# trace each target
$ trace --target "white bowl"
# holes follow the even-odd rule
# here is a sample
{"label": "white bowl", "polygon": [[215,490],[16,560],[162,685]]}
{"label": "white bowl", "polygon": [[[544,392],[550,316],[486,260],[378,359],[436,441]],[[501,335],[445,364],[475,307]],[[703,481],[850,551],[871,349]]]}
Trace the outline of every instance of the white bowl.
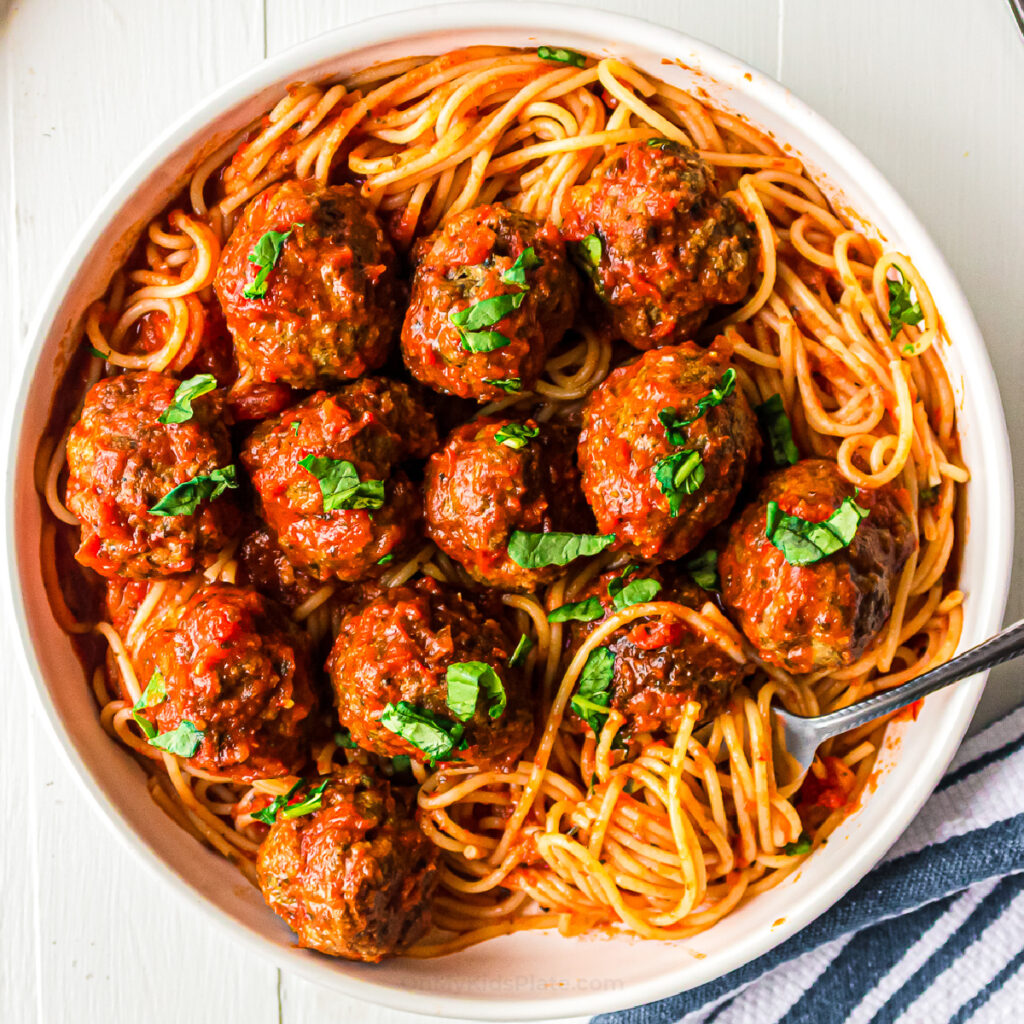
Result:
{"label": "white bowl", "polygon": [[745,116],[791,146],[843,210],[855,210],[891,244],[911,255],[934,293],[954,346],[944,354],[957,397],[964,457],[973,474],[968,492],[972,523],[963,558],[962,585],[967,592],[962,647],[970,646],[998,629],[1010,580],[1013,517],[1009,446],[993,373],[972,314],[946,263],[906,205],[875,169],[843,136],[778,84],[734,58],[681,34],[636,19],[547,4],[471,3],[404,12],[345,27],[271,59],[211,97],[169,130],[123,175],[78,234],[29,338],[24,373],[13,409],[5,519],[14,613],[29,671],[56,739],[102,816],[141,861],[233,936],[286,969],[354,996],[409,1011],[482,1020],[538,1019],[609,1011],[665,997],[723,975],[785,940],[838,900],[887,850],[931,792],[962,738],[985,682],[981,676],[929,699],[916,724],[890,730],[877,781],[862,807],[793,877],[741,907],[709,931],[684,943],[564,939],[555,934],[528,932],[495,940],[439,961],[396,960],[373,967],[336,960],[294,947],[292,935],[231,866],[174,825],[148,797],[140,768],[101,730],[92,694],[68,640],[51,617],[38,569],[41,516],[33,481],[33,457],[66,347],[75,341],[84,307],[98,296],[142,225],[161,210],[187,177],[188,169],[274,103],[288,83],[350,71],[393,57],[441,52],[474,42],[530,47],[543,43],[620,56],[676,85],[705,89],[713,101]]}

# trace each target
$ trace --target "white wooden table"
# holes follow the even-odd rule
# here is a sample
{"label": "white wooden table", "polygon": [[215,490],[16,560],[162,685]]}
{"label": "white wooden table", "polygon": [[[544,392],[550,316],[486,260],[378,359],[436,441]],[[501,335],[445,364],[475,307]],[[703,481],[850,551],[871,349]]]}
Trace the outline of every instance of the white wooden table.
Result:
{"label": "white wooden table", "polygon": [[[1003,0],[598,0],[597,4],[670,25],[712,42],[779,78],[852,138],[902,192],[943,249],[965,288],[989,345],[1001,387],[1020,481],[1024,481],[1024,230],[1024,48]],[[130,859],[87,807],[40,723],[23,679],[13,670],[12,637],[4,632],[0,658],[3,710],[0,714],[0,1019],[8,1024],[76,1022],[179,1024],[184,1021],[308,1024],[347,1020],[412,1024],[426,1019],[364,1006],[289,976],[227,943],[218,930],[198,919]],[[170,122],[214,88],[276,52],[361,16],[416,6],[409,0],[0,0],[3,74],[0,253],[0,361],[10,364],[62,248],[120,168]],[[1012,667],[995,673],[978,716],[987,720],[1018,701],[1022,691]],[[1024,615],[1020,569],[1007,619]],[[1017,516],[1018,560],[1024,556],[1024,507]]]}

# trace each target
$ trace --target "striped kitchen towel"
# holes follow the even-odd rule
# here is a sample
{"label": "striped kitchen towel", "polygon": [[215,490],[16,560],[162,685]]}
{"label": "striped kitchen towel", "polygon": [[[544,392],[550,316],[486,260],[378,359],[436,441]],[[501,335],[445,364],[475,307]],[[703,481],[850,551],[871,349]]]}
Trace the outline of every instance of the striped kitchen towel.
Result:
{"label": "striped kitchen towel", "polygon": [[763,957],[714,982],[669,999],[596,1018],[594,1024],[912,1024],[999,1024],[1024,1020],[1024,706],[964,743],[946,776],[913,823],[880,864],[840,902],[797,935]]}

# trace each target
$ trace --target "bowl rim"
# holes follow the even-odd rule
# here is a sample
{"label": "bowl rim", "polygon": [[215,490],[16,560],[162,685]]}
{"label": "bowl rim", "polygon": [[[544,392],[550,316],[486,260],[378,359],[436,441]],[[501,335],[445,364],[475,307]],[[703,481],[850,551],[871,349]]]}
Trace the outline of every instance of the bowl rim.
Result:
{"label": "bowl rim", "polygon": [[[192,139],[217,117],[269,85],[344,53],[429,32],[511,29],[527,35],[578,31],[581,8],[556,3],[472,1],[417,8],[378,16],[336,28],[270,57],[212,92],[160,133],[116,179],[79,228],[44,292],[30,328],[17,371],[17,385],[5,418],[7,467],[4,500],[5,599],[9,602],[19,654],[54,742],[81,788],[112,832],[157,877],[250,950],[303,977],[353,996],[407,1011],[483,1020],[538,1019],[601,1013],[671,996],[726,974],[784,941],[841,898],[885,853],[930,794],[959,745],[984,686],[984,674],[952,690],[944,715],[945,733],[890,828],[859,837],[855,851],[809,905],[764,936],[753,934],[715,967],[687,965],[686,983],[674,971],[609,992],[578,994],[562,988],[546,998],[496,1000],[457,993],[436,995],[436,1005],[427,1008],[418,994],[367,978],[357,979],[331,970],[329,961],[288,955],[216,904],[200,896],[196,888],[168,867],[137,833],[126,813],[94,787],[95,775],[64,728],[46,682],[32,638],[18,566],[16,534],[19,452],[23,444],[24,415],[38,363],[79,265],[145,177],[167,162],[185,140]],[[990,546],[1008,557],[992,568],[986,591],[970,595],[981,627],[992,633],[1001,623],[1008,593],[1013,542],[1013,491],[1009,442],[994,373],[969,305],[946,262],[910,208],[870,161],[838,130],[774,79],[714,46],[640,17],[588,9],[586,33],[609,41],[690,55],[703,74],[740,92],[751,92],[782,121],[798,123],[848,176],[870,190],[915,258],[927,258],[929,286],[943,294],[943,308],[957,312],[956,343],[971,351],[972,388],[987,400],[971,413],[980,418],[992,459],[1003,471],[986,483],[986,525]]]}

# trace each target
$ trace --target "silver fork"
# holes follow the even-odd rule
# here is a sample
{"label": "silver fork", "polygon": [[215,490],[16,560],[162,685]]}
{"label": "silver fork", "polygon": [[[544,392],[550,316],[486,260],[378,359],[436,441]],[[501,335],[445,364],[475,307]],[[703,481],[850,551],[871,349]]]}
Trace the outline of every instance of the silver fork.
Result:
{"label": "silver fork", "polygon": [[774,710],[777,721],[782,723],[786,752],[799,764],[801,777],[808,770],[820,745],[827,740],[915,702],[919,699],[951,684],[1024,654],[1024,618],[994,636],[945,663],[902,685],[873,695],[837,711],[814,717],[796,715],[776,706]]}

